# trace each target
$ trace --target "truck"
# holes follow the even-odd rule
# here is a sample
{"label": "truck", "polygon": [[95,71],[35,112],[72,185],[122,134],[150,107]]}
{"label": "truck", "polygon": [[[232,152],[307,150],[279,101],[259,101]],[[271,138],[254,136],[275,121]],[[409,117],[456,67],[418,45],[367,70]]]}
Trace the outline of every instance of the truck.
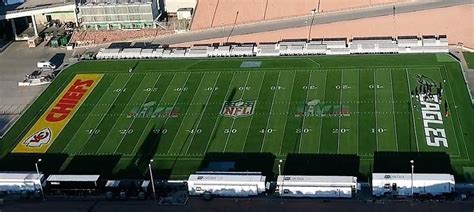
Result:
{"label": "truck", "polygon": [[52,69],[50,70],[56,69],[56,65],[55,65],[49,61],[41,61],[37,62],[37,68],[42,69]]}

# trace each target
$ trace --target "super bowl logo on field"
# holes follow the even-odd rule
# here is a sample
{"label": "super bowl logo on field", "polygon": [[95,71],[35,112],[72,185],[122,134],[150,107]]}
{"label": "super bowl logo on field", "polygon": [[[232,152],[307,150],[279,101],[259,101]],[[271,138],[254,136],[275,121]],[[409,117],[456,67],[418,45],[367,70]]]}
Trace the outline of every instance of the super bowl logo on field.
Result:
{"label": "super bowl logo on field", "polygon": [[224,102],[221,112],[222,117],[223,116],[235,118],[240,117],[250,116],[253,115],[254,111],[255,101],[248,101],[238,100],[236,101]]}
{"label": "super bowl logo on field", "polygon": [[51,139],[51,131],[48,127],[37,132],[30,137],[25,140],[24,143],[26,146],[31,147],[39,147],[44,144],[47,144]]}

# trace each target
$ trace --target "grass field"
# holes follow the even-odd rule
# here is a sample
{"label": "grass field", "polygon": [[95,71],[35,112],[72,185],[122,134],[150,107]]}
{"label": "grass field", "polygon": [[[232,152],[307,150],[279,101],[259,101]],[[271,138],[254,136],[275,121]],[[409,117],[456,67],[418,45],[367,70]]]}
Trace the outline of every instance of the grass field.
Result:
{"label": "grass field", "polygon": [[464,52],[463,55],[464,53],[464,57],[467,63],[469,69],[474,69],[474,53],[470,52]]}
{"label": "grass field", "polygon": [[[149,159],[154,158],[154,167],[161,176],[182,179],[203,166],[203,160],[211,153],[215,155],[271,155],[270,170],[276,170],[278,159],[286,160],[288,154],[352,155],[358,159],[358,176],[365,176],[373,170],[373,160],[375,152],[446,152],[449,156],[455,173],[469,181],[473,164],[473,138],[474,114],[458,64],[448,60],[439,61],[434,54],[416,55],[256,58],[136,61],[90,61],[77,64],[64,71],[36,101],[1,141],[4,169],[29,170],[38,156],[44,158],[43,170],[53,172],[76,173],[92,173],[97,172],[114,175],[145,175]],[[99,73],[104,74],[98,85],[81,106],[45,154],[16,154],[10,153],[13,148],[77,73]],[[424,123],[420,100],[410,94],[421,85],[416,78],[420,74],[426,77],[443,89],[442,101],[438,103],[441,122],[434,125]],[[426,137],[426,128],[445,130],[446,146],[439,142],[430,145]],[[261,62],[261,67],[241,68],[242,62]],[[428,138],[443,137],[440,133],[432,134]],[[129,73],[129,67],[134,67],[133,72]]]}

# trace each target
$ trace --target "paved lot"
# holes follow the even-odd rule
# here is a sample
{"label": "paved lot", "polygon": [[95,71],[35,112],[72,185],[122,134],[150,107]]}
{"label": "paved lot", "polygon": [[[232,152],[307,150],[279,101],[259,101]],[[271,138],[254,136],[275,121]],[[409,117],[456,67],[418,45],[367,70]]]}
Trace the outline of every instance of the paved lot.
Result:
{"label": "paved lot", "polygon": [[84,201],[61,200],[59,201],[47,200],[43,202],[24,202],[6,203],[0,206],[1,212],[32,211],[38,212],[47,211],[112,211],[116,212],[127,211],[159,211],[166,212],[171,211],[204,211],[208,212],[219,211],[243,211],[250,212],[255,211],[259,212],[268,211],[307,211],[330,212],[342,211],[361,212],[373,211],[396,212],[400,211],[411,212],[440,212],[444,211],[471,212],[474,208],[474,202],[469,201],[463,202],[424,202],[396,201],[380,201],[372,203],[354,200],[332,200],[328,201],[309,199],[287,199],[283,200],[275,198],[233,199],[234,198],[219,199],[215,199],[211,201],[205,201],[200,198],[190,198],[186,206],[160,206],[153,204],[153,201],[120,201],[90,200]]}
{"label": "paved lot", "polygon": [[44,60],[51,60],[53,57],[53,62],[57,65],[63,64],[63,58],[67,58],[71,53],[61,49],[53,49],[46,47],[28,48],[26,42],[14,42],[2,53],[0,53],[0,136],[2,131],[6,130],[6,126],[14,119],[18,117],[21,112],[30,104],[35,97],[37,97],[46,86],[20,87],[17,86],[18,82],[24,79],[25,74],[29,74],[35,70],[37,61]]}

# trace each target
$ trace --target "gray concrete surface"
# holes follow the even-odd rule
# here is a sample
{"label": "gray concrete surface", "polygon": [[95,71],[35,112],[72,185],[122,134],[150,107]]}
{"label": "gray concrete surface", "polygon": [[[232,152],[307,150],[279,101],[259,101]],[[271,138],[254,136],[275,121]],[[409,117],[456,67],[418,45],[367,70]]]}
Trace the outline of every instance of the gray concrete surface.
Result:
{"label": "gray concrete surface", "polygon": [[35,70],[37,61],[44,60],[50,60],[54,57],[54,62],[57,66],[63,63],[63,58],[67,59],[71,53],[63,49],[54,49],[47,47],[28,48],[26,42],[13,42],[4,52],[0,53],[0,133],[5,130],[7,125],[13,120],[19,117],[20,113],[37,97],[46,86],[18,87],[18,82],[23,80],[25,75],[29,74]]}
{"label": "gray concrete surface", "polygon": [[324,201],[320,199],[289,199],[267,198],[222,198],[209,201],[205,201],[200,198],[190,198],[185,206],[159,206],[150,201],[133,201],[135,200],[123,201],[87,200],[47,200],[39,202],[6,202],[0,206],[0,210],[7,212],[26,211],[32,211],[39,212],[46,211],[50,212],[57,211],[86,211],[90,212],[99,211],[112,211],[116,212],[127,211],[158,211],[163,212],[174,211],[211,212],[215,211],[260,212],[270,211],[274,212],[281,211],[288,211],[297,212],[306,211],[329,212],[377,212],[381,211],[388,212],[442,212],[446,211],[459,212],[472,212],[474,208],[474,202],[470,201],[432,202],[414,202],[407,200],[400,201],[394,200],[389,200],[372,202],[368,202],[356,200],[328,200]]}
{"label": "gray concrete surface", "polygon": [[[174,44],[197,41],[225,37],[227,37],[232,30],[232,35],[241,35],[285,29],[308,26],[312,21],[308,21],[313,16],[309,15],[310,11],[308,11],[308,16],[299,17],[262,22],[250,24],[236,25],[233,30],[231,26],[220,28],[213,28],[213,29],[176,34],[156,39],[152,42],[160,44]],[[370,8],[316,15],[312,25],[324,24],[336,22],[353,20],[380,16],[391,15],[393,14],[393,6],[382,6]],[[396,14],[413,12],[418,11],[439,8],[468,4],[473,4],[474,0],[419,0],[412,3],[396,5]]]}

